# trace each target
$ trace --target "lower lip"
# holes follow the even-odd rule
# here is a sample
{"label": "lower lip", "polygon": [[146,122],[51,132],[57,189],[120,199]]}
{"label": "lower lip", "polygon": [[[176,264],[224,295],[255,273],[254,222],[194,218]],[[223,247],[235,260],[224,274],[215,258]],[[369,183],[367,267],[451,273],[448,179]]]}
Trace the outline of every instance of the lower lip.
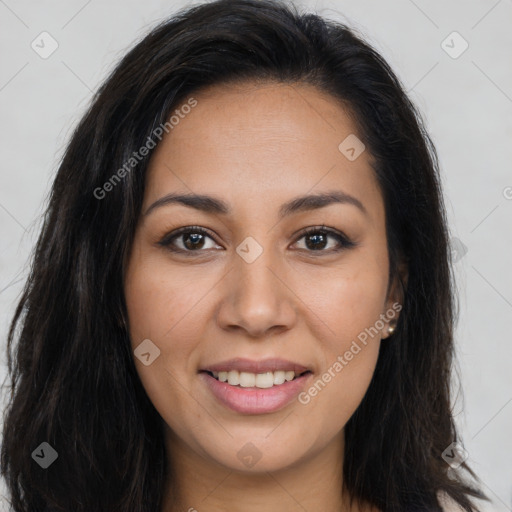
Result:
{"label": "lower lip", "polygon": [[254,387],[246,388],[231,385],[226,382],[221,382],[205,372],[201,372],[200,376],[213,394],[222,404],[239,413],[246,414],[262,414],[275,412],[283,408],[296,398],[297,396],[304,388],[308,379],[312,374],[308,373],[279,385],[268,388],[258,388]]}

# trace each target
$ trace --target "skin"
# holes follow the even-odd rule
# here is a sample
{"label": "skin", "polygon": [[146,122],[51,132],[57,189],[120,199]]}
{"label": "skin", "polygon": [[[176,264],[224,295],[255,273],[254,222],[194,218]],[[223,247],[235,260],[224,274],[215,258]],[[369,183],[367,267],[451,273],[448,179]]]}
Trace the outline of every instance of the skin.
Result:
{"label": "skin", "polygon": [[[249,83],[211,87],[193,95],[198,103],[160,143],[150,159],[142,211],[125,273],[125,290],[132,348],[149,338],[162,352],[148,367],[135,358],[136,367],[147,394],[166,424],[166,446],[174,477],[169,480],[162,510],[256,512],[320,510],[327,512],[376,510],[363,503],[349,506],[347,492],[341,492],[345,425],[365,395],[376,365],[381,339],[388,336],[388,321],[348,364],[306,405],[295,400],[277,412],[255,415],[235,413],[217,401],[198,375],[199,369],[237,356],[257,360],[277,356],[313,368],[308,387],[324,374],[365,328],[372,326],[398,300],[389,281],[384,205],[367,150],[350,162],[337,147],[350,134],[357,134],[357,127],[342,104],[312,86],[297,84]],[[335,204],[277,219],[280,205],[298,196],[335,190],[342,191],[361,201],[364,212],[352,204]],[[144,213],[155,201],[171,192],[209,194],[228,203],[233,212],[227,215],[202,212],[180,204],[168,204]],[[199,226],[212,231],[195,250],[186,235],[175,238],[174,246],[189,253],[175,253],[157,243],[166,235],[184,226]],[[334,252],[339,243],[329,235],[318,250],[313,240],[301,231],[323,225],[343,233],[357,245]],[[248,264],[235,250],[250,235],[264,250],[254,262]],[[262,456],[250,469],[239,460],[236,453],[251,442]]]}

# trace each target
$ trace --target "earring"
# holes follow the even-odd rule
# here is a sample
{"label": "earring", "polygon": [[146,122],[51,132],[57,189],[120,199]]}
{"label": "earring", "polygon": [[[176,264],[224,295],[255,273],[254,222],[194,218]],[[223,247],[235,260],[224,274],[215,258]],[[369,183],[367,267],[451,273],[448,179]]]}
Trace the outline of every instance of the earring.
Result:
{"label": "earring", "polygon": [[389,325],[388,328],[388,333],[390,337],[394,332],[396,328],[396,326],[394,325]]}

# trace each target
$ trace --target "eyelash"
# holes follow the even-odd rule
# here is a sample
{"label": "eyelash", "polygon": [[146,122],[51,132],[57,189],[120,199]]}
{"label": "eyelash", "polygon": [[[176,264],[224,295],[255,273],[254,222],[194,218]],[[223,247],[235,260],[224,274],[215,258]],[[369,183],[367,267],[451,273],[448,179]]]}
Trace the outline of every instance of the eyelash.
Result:
{"label": "eyelash", "polygon": [[[337,248],[325,250],[321,249],[317,250],[300,249],[312,253],[325,253],[329,254],[336,253],[349,248],[356,246],[357,244],[344,235],[323,225],[322,226],[306,228],[295,241],[296,243],[303,238],[316,234],[320,234],[327,235],[334,238],[340,244]],[[158,243],[158,244],[175,253],[183,253],[188,254],[206,252],[202,249],[194,250],[186,250],[178,248],[172,246],[172,243],[181,235],[191,233],[205,235],[212,239],[216,243],[211,232],[198,226],[186,226],[165,235]]]}

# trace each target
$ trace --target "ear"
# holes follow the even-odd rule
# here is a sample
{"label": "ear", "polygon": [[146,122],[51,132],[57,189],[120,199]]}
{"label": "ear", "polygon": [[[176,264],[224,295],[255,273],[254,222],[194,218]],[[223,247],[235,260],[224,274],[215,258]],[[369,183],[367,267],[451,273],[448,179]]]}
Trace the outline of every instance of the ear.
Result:
{"label": "ear", "polygon": [[407,285],[408,273],[408,266],[402,261],[397,267],[393,277],[390,279],[387,296],[385,303],[385,307],[381,317],[385,324],[381,332],[381,339],[385,339],[392,336],[396,327],[401,310],[403,306],[403,302]]}

